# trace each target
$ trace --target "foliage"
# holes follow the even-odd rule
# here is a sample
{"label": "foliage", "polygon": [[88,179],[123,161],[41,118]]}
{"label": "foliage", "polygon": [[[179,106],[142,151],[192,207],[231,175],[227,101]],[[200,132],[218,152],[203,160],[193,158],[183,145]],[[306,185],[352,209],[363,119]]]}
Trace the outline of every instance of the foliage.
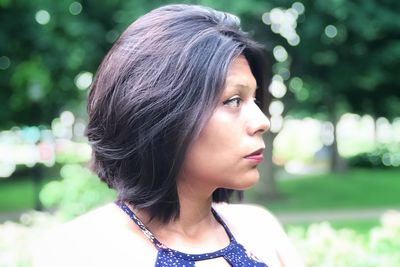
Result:
{"label": "foliage", "polygon": [[31,266],[31,257],[30,257],[33,247],[34,242],[40,237],[43,232],[53,226],[59,224],[59,220],[57,218],[46,213],[34,212],[24,213],[21,217],[20,223],[10,222],[6,222],[0,225],[0,267],[27,267]]}
{"label": "foliage", "polygon": [[306,262],[306,266],[321,267],[345,267],[350,266],[369,267],[382,266],[395,267],[399,265],[400,261],[400,255],[398,252],[400,249],[400,213],[392,211],[384,215],[381,220],[381,225],[372,229],[366,237],[359,235],[355,231],[347,229],[337,230],[333,229],[328,223],[313,224],[308,229],[298,228],[293,228],[289,229],[289,234]]}
{"label": "foliage", "polygon": [[[279,69],[290,67],[290,74],[287,78],[287,82],[290,92],[284,100],[292,115],[321,113],[326,118],[337,117],[346,112],[352,112],[360,114],[370,114],[374,117],[381,116],[392,118],[399,114],[400,95],[397,89],[400,84],[395,70],[400,66],[400,43],[398,39],[399,35],[400,23],[396,18],[400,5],[399,1],[387,1],[369,0],[359,4],[347,1],[325,0],[307,0],[301,1],[305,12],[298,14],[295,29],[300,38],[300,42],[296,45],[292,45],[279,35],[269,32],[270,38],[274,45],[282,45],[289,55],[287,60],[275,66]],[[274,5],[284,10],[288,8],[292,10],[296,1],[272,1]]]}
{"label": "foliage", "polygon": [[374,150],[370,152],[361,153],[355,156],[351,157],[347,159],[348,165],[352,167],[373,168],[400,167],[400,153],[399,144],[394,144],[392,145],[387,145],[379,146]]}
{"label": "foliage", "polygon": [[[330,121],[335,128],[341,115],[347,112],[362,114],[369,114],[375,118],[382,116],[391,119],[396,117],[400,112],[400,95],[398,89],[400,85],[396,70],[400,67],[400,45],[399,38],[400,22],[396,19],[400,5],[398,1],[391,0],[387,1],[369,0],[360,3],[338,0],[318,0],[288,1],[272,0],[274,8],[268,11],[263,18],[266,24],[271,25],[271,30],[265,33],[272,44],[274,57],[278,62],[273,65],[274,73],[278,75],[278,79],[284,82],[288,89],[288,93],[281,99],[285,106],[283,116],[290,115],[294,117],[317,116],[321,119]],[[330,166],[332,171],[341,172],[346,168],[344,162],[339,155],[335,136],[331,144]],[[293,42],[287,36],[290,31],[296,33],[297,41]],[[283,51],[286,55],[282,57]]]}
{"label": "foliage", "polygon": [[63,180],[57,181],[53,181],[47,184],[40,193],[40,199],[44,206],[48,208],[56,208],[59,215],[66,220],[80,215],[101,204],[112,200],[115,196],[115,192],[111,190],[95,176],[92,172],[78,164],[67,164],[62,167],[60,173]]}
{"label": "foliage", "polygon": [[[0,45],[0,79],[2,106],[7,108],[0,110],[0,128],[7,128],[16,125],[27,125],[50,124],[51,120],[64,110],[72,109],[81,116],[85,113],[84,102],[87,85],[80,87],[78,79],[82,73],[94,73],[101,59],[119,34],[121,29],[131,20],[139,16],[144,11],[137,8],[124,9],[125,1],[103,1],[100,5],[95,1],[83,1],[82,3],[71,0],[50,1],[46,0],[27,1],[22,0],[0,2],[0,20],[2,27],[0,33],[2,41]],[[131,1],[144,7],[146,1]]]}

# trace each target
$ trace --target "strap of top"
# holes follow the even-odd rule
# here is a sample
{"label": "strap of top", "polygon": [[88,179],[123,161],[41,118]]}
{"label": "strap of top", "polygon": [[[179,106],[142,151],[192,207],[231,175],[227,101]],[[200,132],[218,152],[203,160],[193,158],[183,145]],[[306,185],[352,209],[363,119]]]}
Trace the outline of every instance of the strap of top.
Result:
{"label": "strap of top", "polygon": [[[122,201],[119,201],[115,203],[130,217],[146,236],[156,247],[158,250],[168,248],[164,245],[156,238],[154,236],[147,228],[142,222],[128,206]],[[219,215],[215,210],[214,208],[210,208],[213,214],[216,219],[223,227],[228,235],[231,242],[235,240],[232,233],[231,232],[225,223]]]}
{"label": "strap of top", "polygon": [[122,201],[119,201],[115,203],[132,219],[151,242],[155,245],[158,250],[164,248],[166,247],[158,240],[153,235],[142,222],[128,206]]}
{"label": "strap of top", "polygon": [[212,209],[211,207],[211,210],[213,214],[216,219],[223,227],[229,237],[229,238],[231,241],[234,240],[234,237],[227,225],[225,223],[220,216],[213,207]]}

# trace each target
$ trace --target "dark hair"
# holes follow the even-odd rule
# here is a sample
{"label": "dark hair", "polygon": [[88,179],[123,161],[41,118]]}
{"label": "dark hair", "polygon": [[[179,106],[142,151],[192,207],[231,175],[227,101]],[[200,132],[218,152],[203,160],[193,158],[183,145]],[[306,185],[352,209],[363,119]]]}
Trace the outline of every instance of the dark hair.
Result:
{"label": "dark hair", "polygon": [[[98,70],[89,94],[88,105],[89,121],[86,133],[93,150],[93,168],[100,178],[117,191],[119,200],[128,202],[137,208],[146,210],[151,217],[166,222],[179,216],[179,203],[176,180],[184,159],[189,144],[194,141],[213,112],[222,92],[228,68],[233,59],[242,54],[246,57],[259,87],[257,91],[259,99],[264,97],[266,82],[262,47],[239,28],[239,19],[233,15],[198,6],[186,5],[169,5],[154,10],[143,16],[130,25],[116,42],[104,59]],[[218,189],[212,194],[215,202],[227,201],[232,190]]]}

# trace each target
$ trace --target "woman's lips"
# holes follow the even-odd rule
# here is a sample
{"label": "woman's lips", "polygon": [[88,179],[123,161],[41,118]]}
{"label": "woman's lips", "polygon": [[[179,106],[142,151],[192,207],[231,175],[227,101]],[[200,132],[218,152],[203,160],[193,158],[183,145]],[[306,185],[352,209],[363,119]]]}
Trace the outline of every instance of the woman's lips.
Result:
{"label": "woman's lips", "polygon": [[263,158],[263,153],[264,149],[262,148],[261,148],[246,156],[244,158],[255,162],[258,163],[262,162]]}
{"label": "woman's lips", "polygon": [[263,155],[261,154],[258,155],[246,156],[245,159],[251,160],[257,163],[259,163],[263,161]]}

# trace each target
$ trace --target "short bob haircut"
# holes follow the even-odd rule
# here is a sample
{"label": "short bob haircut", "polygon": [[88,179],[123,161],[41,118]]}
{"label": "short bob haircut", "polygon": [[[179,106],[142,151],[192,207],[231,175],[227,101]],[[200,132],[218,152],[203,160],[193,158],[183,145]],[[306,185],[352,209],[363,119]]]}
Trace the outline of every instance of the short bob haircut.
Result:
{"label": "short bob haircut", "polygon": [[[244,55],[247,59],[258,86],[256,97],[262,101],[266,90],[265,64],[263,48],[240,29],[239,19],[230,14],[203,7],[190,5],[169,5],[154,10],[139,18],[126,29],[105,57],[98,70],[90,91],[87,106],[89,117],[86,133],[93,150],[92,168],[102,180],[117,191],[118,201],[125,201],[147,212],[151,219],[156,219],[164,223],[179,217],[179,200],[177,190],[177,177],[183,163],[188,146],[195,141],[203,127],[208,121],[221,97],[229,65],[238,55]],[[220,188],[213,193],[213,202],[228,201],[233,190]]]}

